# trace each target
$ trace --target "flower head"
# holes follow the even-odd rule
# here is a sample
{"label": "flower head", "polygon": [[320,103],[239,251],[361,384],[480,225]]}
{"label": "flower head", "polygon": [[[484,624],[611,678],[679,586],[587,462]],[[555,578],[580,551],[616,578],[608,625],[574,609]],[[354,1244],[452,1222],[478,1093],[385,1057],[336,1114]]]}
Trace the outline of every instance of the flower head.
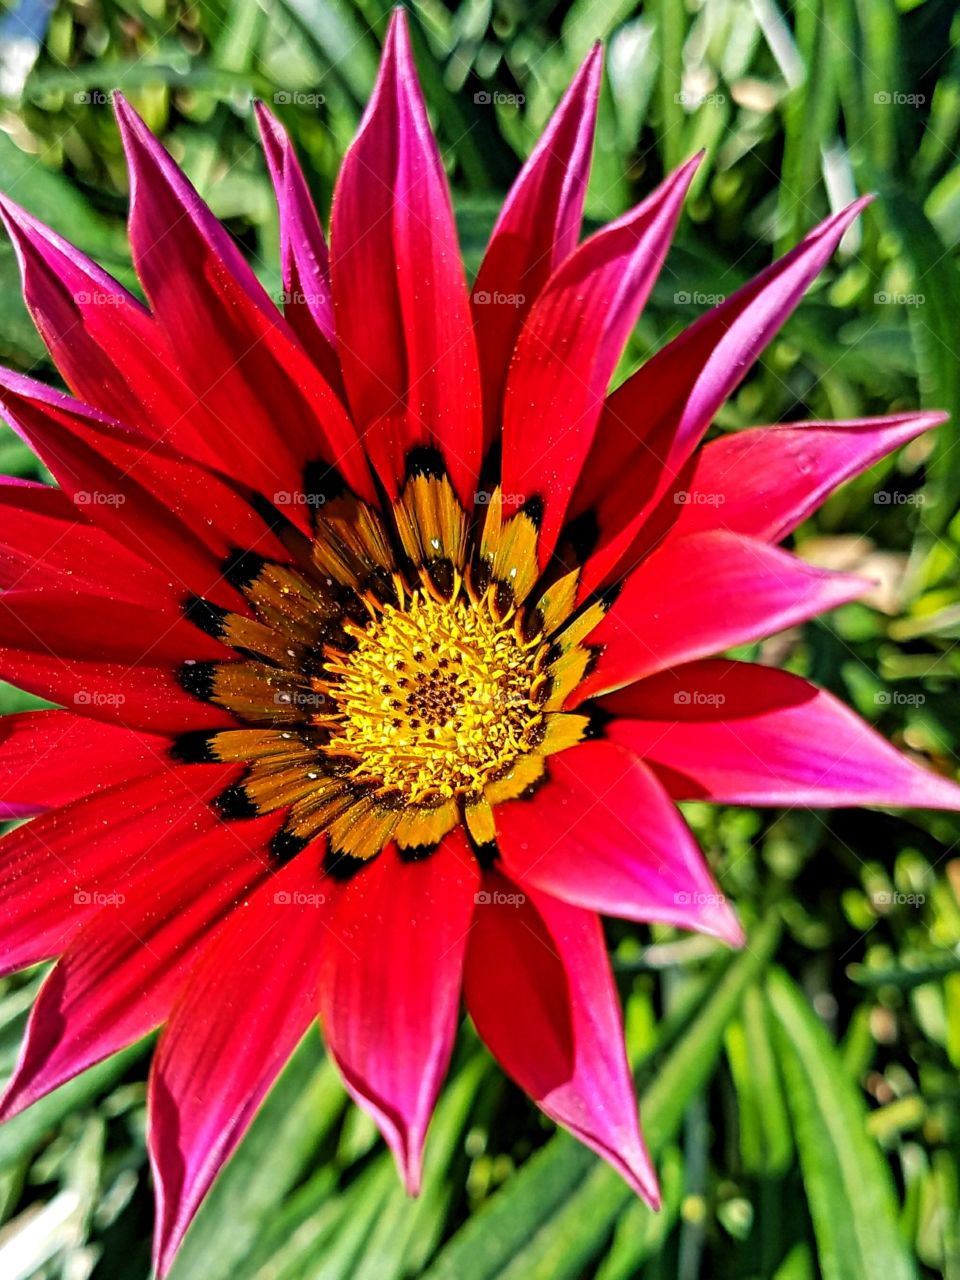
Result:
{"label": "flower head", "polygon": [[329,252],[297,160],[279,124],[261,107],[258,117],[280,211],[284,309],[281,316],[228,236],[126,102],[116,105],[131,172],[130,240],[148,306],[9,200],[0,206],[20,259],[27,302],[72,395],[0,371],[2,409],[50,468],[60,487],[0,481],[0,675],[64,707],[6,718],[0,742],[0,793],[6,816],[32,818],[3,839],[0,935],[5,971],[59,956],[41,991],[1,1113],[7,1117],[90,1064],[162,1025],[150,1083],[150,1144],[158,1190],[157,1266],[164,1272],[207,1189],[291,1052],[317,1018],[349,1092],[375,1117],[412,1191],[418,1187],[424,1139],[464,1001],[483,1040],[546,1113],[604,1156],[652,1204],[657,1182],[642,1142],[599,914],[699,930],[736,945],[742,932],[674,804],[683,799],[755,804],[957,806],[960,788],[904,759],[839,702],[793,675],[715,656],[857,597],[869,583],[814,568],[777,546],[836,484],[940,420],[934,413],[754,429],[700,444],[719,407],[825,264],[863,202],[831,217],[786,256],[702,318],[608,394],[621,352],[661,267],[698,159],[685,164],[627,216],[578,243],[600,73],[599,51],[589,56],[506,200],[471,295],[465,283],[443,171],[415,75],[403,15],[391,24],[379,80],[335,190]]}

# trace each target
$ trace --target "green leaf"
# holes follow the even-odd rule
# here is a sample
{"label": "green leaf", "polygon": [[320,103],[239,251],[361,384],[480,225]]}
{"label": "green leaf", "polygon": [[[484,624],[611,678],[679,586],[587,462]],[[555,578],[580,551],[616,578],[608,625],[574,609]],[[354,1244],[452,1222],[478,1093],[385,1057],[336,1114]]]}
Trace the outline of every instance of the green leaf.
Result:
{"label": "green leaf", "polygon": [[317,1157],[318,1148],[338,1120],[347,1101],[333,1066],[325,1059],[316,1029],[307,1034],[261,1107],[235,1157],[228,1162],[202,1206],[169,1273],[169,1280],[232,1280],[254,1244],[271,1221],[286,1196]]}
{"label": "green leaf", "polygon": [[776,1018],[776,1038],[818,1250],[819,1264],[824,1280],[916,1280],[917,1272],[899,1232],[897,1203],[889,1170],[878,1148],[867,1133],[867,1112],[860,1092],[846,1074],[840,1055],[800,990],[783,971],[775,970],[768,976],[768,996]]}
{"label": "green leaf", "polygon": [[[425,1274],[426,1280],[579,1280],[587,1263],[600,1253],[620,1214],[636,1201],[632,1192],[613,1170],[563,1132],[558,1134],[522,1167],[518,1174],[457,1232]],[[751,937],[745,953],[727,962],[723,975],[691,1016],[687,1028],[658,1067],[653,1083],[642,1093],[640,1106],[647,1142],[654,1157],[676,1137],[688,1104],[709,1079],[719,1054],[725,1029],[737,1010],[745,990],[761,973],[775,947],[779,931],[777,921],[769,919]]]}
{"label": "green leaf", "polygon": [[39,1100],[26,1110],[0,1126],[0,1170],[17,1163],[30,1154],[47,1138],[63,1120],[107,1093],[135,1061],[143,1056],[150,1041],[144,1040],[94,1066]]}

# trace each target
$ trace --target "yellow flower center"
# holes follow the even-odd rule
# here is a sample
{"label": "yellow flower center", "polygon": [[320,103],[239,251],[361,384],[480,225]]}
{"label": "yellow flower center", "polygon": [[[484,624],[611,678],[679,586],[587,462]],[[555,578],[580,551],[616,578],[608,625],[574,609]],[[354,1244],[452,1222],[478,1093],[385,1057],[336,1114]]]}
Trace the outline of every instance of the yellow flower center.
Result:
{"label": "yellow flower center", "polygon": [[543,717],[534,699],[542,679],[537,676],[539,638],[526,642],[520,633],[519,614],[500,622],[483,601],[475,604],[461,595],[446,603],[418,589],[401,609],[391,604],[380,605],[377,617],[365,627],[350,623],[344,628],[357,643],[351,653],[325,662],[329,688],[337,707],[336,725],[325,748],[328,753],[357,759],[356,776],[379,781],[380,790],[401,793],[408,801],[479,791],[483,784],[535,745]]}

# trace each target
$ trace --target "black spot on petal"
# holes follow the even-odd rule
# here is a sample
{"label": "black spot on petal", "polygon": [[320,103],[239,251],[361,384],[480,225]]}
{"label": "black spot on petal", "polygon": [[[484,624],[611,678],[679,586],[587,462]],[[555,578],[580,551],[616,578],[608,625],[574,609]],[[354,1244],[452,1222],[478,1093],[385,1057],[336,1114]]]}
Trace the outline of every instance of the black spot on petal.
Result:
{"label": "black spot on petal", "polygon": [[446,466],[441,454],[436,448],[424,446],[417,446],[408,452],[405,465],[406,479],[408,480],[416,476],[424,476],[442,480],[446,474]]}
{"label": "black spot on petal", "polygon": [[213,803],[225,819],[232,820],[243,820],[258,816],[259,811],[256,805],[249,797],[242,783],[237,783],[230,786],[213,799]]}
{"label": "black spot on petal", "polygon": [[369,859],[358,858],[348,853],[331,847],[325,856],[323,865],[325,873],[338,882],[344,883],[350,880],[367,865]]}
{"label": "black spot on petal", "polygon": [[537,530],[541,529],[545,508],[544,500],[538,495],[533,495],[526,500],[521,507],[521,511]]}
{"label": "black spot on petal", "polygon": [[590,703],[585,707],[578,708],[582,713],[586,713],[588,717],[588,723],[583,736],[583,741],[603,739],[606,735],[607,727],[611,721],[615,719],[614,715],[596,703]]}
{"label": "black spot on petal", "polygon": [[593,510],[586,510],[565,524],[561,537],[561,543],[566,542],[571,546],[578,562],[582,565],[598,544],[600,532],[599,523],[596,514]]}
{"label": "black spot on petal", "polygon": [[422,861],[434,854],[439,846],[438,842],[432,842],[428,844],[404,846],[397,844],[397,851],[400,861],[408,863]]}
{"label": "black spot on petal", "polygon": [[285,865],[290,862],[306,848],[310,841],[294,834],[284,829],[280,829],[275,833],[270,842],[270,853],[274,860],[281,865]]}
{"label": "black spot on petal", "polygon": [[218,639],[222,636],[224,629],[224,622],[228,614],[227,610],[200,596],[190,596],[183,603],[182,607],[185,618],[208,635]]}
{"label": "black spot on petal", "polygon": [[212,763],[218,761],[214,746],[216,735],[202,730],[185,733],[179,736],[172,744],[170,748],[170,755],[176,760],[183,763]]}
{"label": "black spot on petal", "polygon": [[178,671],[177,676],[182,688],[190,695],[204,701],[212,701],[214,694],[214,685],[218,664],[214,662],[194,662],[184,664]]}
{"label": "black spot on petal", "polygon": [[238,549],[230,553],[223,564],[223,573],[228,582],[238,590],[243,591],[256,581],[267,563],[265,559],[254,552],[242,551]]}

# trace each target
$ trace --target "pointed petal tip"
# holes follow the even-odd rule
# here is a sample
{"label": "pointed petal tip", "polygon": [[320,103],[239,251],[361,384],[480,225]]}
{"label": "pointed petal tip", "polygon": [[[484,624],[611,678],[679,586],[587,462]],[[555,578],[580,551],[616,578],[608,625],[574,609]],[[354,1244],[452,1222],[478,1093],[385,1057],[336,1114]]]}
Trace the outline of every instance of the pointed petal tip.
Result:
{"label": "pointed petal tip", "polygon": [[746,945],[746,934],[733,909],[725,904],[718,916],[714,933],[717,938],[733,949],[740,950]]}
{"label": "pointed petal tip", "polygon": [[655,1212],[659,1211],[662,1205],[662,1199],[657,1175],[650,1156],[642,1137],[638,1133],[636,1137],[626,1145],[623,1150],[610,1154],[609,1159],[613,1166],[632,1190]]}
{"label": "pointed petal tip", "polygon": [[901,801],[892,798],[890,802],[891,807],[898,807],[902,804],[912,808],[952,811],[960,811],[960,783],[942,774],[936,773],[926,767],[915,765],[916,786],[915,793]]}
{"label": "pointed petal tip", "polygon": [[412,1198],[418,1198],[422,1192],[423,1178],[422,1144],[415,1145],[415,1150],[405,1142],[403,1151],[394,1149],[394,1155],[400,1177],[407,1195]]}

